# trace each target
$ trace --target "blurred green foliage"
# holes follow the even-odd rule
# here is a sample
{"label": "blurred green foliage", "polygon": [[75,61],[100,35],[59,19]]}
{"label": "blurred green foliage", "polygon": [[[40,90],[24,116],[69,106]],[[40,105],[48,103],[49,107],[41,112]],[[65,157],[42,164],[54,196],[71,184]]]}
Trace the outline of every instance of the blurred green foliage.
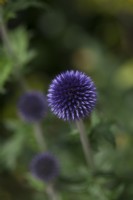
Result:
{"label": "blurred green foliage", "polygon": [[97,173],[92,176],[86,166],[79,139],[79,135],[74,124],[68,124],[54,117],[50,112],[44,120],[42,124],[43,132],[50,150],[55,153],[60,162],[61,168],[61,174],[57,182],[57,188],[60,192],[63,200],[89,200],[96,200],[97,197],[101,200],[133,200],[133,135],[133,80],[132,76],[133,72],[133,40],[132,36],[133,30],[133,1],[89,0],[66,1],[66,0],[45,1],[7,0],[0,10],[8,29],[8,36],[13,52],[13,56],[9,53],[7,48],[3,45],[1,36],[0,53],[0,148],[0,199],[9,200],[23,199],[28,200],[32,199],[37,200],[48,199],[44,191],[45,186],[39,181],[33,178],[29,172],[29,164],[31,159],[39,149],[34,137],[32,126],[20,120],[17,114],[17,102],[19,95],[23,93],[21,89],[18,74],[21,74],[32,89],[37,89],[47,93],[48,85],[55,74],[68,69],[78,69],[85,72],[93,78],[98,88],[98,101],[97,108],[89,119],[85,119],[87,133],[90,138],[94,154],[94,157],[97,169]]}

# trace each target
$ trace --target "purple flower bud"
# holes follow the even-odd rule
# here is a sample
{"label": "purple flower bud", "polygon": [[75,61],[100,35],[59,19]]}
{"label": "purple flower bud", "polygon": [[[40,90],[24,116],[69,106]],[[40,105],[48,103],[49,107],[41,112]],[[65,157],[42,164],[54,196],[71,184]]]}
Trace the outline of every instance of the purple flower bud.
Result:
{"label": "purple flower bud", "polygon": [[55,77],[50,86],[48,92],[48,101],[49,105],[51,108],[52,112],[60,118],[64,120],[78,120],[87,116],[90,115],[96,104],[97,97],[96,88],[94,83],[89,76],[86,75],[82,72],[76,71],[70,70],[72,71],[67,71],[62,73]]}
{"label": "purple flower bud", "polygon": [[46,114],[47,110],[47,102],[46,98],[44,94],[38,91],[30,91],[28,92],[27,92],[20,97],[18,104],[18,111],[20,115],[25,121],[32,122],[37,122],[43,119],[43,118]]}
{"label": "purple flower bud", "polygon": [[57,160],[51,153],[47,152],[43,153],[41,153],[35,156],[32,161],[31,164],[31,173],[36,177],[41,180],[46,182],[54,180],[59,174],[59,164]]}

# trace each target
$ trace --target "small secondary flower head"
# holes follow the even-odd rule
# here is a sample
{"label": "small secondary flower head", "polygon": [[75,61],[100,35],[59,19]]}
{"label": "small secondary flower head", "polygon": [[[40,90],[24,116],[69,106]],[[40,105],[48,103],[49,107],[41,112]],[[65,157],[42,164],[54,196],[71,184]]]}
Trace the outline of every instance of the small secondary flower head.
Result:
{"label": "small secondary flower head", "polygon": [[48,182],[54,180],[59,174],[59,164],[57,160],[51,153],[47,152],[43,153],[41,153],[35,156],[32,161],[31,164],[31,172],[34,176],[43,181]]}
{"label": "small secondary flower head", "polygon": [[64,120],[78,120],[87,116],[90,115],[96,104],[97,97],[96,88],[94,83],[91,79],[90,77],[83,73],[84,72],[70,70],[62,73],[55,77],[50,86],[48,92],[48,101],[49,105],[51,108],[52,112],[60,118]]}
{"label": "small secondary flower head", "polygon": [[46,114],[47,110],[47,102],[46,98],[44,94],[38,91],[31,91],[24,93],[20,98],[18,104],[18,111],[20,115],[25,121],[32,122],[37,122],[43,119],[43,118]]}

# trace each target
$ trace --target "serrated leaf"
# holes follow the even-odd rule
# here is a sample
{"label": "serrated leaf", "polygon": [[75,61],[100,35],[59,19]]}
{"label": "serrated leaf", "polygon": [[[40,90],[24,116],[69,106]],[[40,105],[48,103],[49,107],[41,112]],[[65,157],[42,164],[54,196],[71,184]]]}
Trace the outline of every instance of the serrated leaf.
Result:
{"label": "serrated leaf", "polygon": [[25,144],[28,144],[30,148],[34,150],[38,148],[38,145],[34,136],[34,133],[33,126],[32,126],[29,124],[23,121],[18,120],[14,119],[15,120],[9,119],[8,118],[5,122],[5,126],[8,127],[6,128],[14,132],[16,132],[20,134],[24,135],[25,139]]}
{"label": "serrated leaf", "polygon": [[15,168],[16,166],[17,159],[21,152],[23,147],[24,141],[25,136],[22,134],[20,134],[16,133],[13,137],[4,144],[1,149],[0,156],[1,160],[7,168],[11,169],[11,170]]}
{"label": "serrated leaf", "polygon": [[95,110],[91,115],[91,126],[94,127],[100,123],[100,117],[99,117],[97,112]]}
{"label": "serrated leaf", "polygon": [[29,35],[27,31],[26,31],[24,27],[20,27],[11,32],[9,36],[11,45],[14,53],[16,56],[17,61],[16,62],[16,66],[17,64],[20,68],[20,66],[24,66],[26,64],[32,59],[34,58],[36,53],[35,52],[34,50],[29,50],[28,48],[29,44],[30,34]]}
{"label": "serrated leaf", "polygon": [[90,137],[91,143],[93,144],[94,148],[98,149],[97,148],[98,146],[102,144],[103,145],[105,143],[111,144],[114,148],[116,146],[115,139],[113,132],[111,129],[112,124],[110,123],[100,123],[91,130]]}
{"label": "serrated leaf", "polygon": [[3,55],[0,57],[0,93],[2,91],[5,83],[9,78],[9,77],[13,70],[13,62],[8,58]]}
{"label": "serrated leaf", "polygon": [[30,7],[43,7],[43,4],[37,0],[18,0],[14,1],[8,0],[8,3],[5,5],[3,9],[4,13],[4,19],[7,20],[8,20],[15,17],[17,12],[23,10],[24,10]]}
{"label": "serrated leaf", "polygon": [[22,155],[22,154],[25,149],[26,148],[24,148],[27,141],[28,136],[27,136],[31,131],[32,130],[30,125],[24,122],[19,120],[7,119],[5,122],[5,127],[14,133],[12,137],[6,141],[3,145],[2,143],[0,154],[0,159],[1,161],[8,169],[13,170],[17,165],[17,161],[20,155]]}
{"label": "serrated leaf", "polygon": [[30,186],[31,186],[37,190],[40,191],[44,191],[45,187],[44,181],[43,183],[42,181],[37,179],[34,177],[29,173],[27,173],[26,176],[26,178]]}

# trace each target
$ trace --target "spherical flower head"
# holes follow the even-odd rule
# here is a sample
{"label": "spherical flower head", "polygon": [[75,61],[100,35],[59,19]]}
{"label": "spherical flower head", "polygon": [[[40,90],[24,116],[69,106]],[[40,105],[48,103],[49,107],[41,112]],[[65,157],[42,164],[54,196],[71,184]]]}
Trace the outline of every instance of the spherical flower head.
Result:
{"label": "spherical flower head", "polygon": [[42,93],[38,91],[29,91],[25,93],[24,93],[20,98],[18,102],[18,112],[21,117],[26,121],[31,122],[37,122],[43,119],[47,112],[47,103],[46,96]]}
{"label": "spherical flower head", "polygon": [[64,120],[78,120],[90,115],[96,104],[97,97],[96,88],[94,83],[91,79],[90,77],[83,73],[84,72],[69,70],[71,71],[66,71],[55,77],[50,86],[48,92],[48,103],[51,108],[52,112],[60,118]]}
{"label": "spherical flower head", "polygon": [[36,177],[41,180],[46,182],[53,181],[59,174],[59,164],[57,160],[51,153],[47,152],[46,152],[44,153],[43,153],[36,155],[33,159],[31,163],[31,173]]}

